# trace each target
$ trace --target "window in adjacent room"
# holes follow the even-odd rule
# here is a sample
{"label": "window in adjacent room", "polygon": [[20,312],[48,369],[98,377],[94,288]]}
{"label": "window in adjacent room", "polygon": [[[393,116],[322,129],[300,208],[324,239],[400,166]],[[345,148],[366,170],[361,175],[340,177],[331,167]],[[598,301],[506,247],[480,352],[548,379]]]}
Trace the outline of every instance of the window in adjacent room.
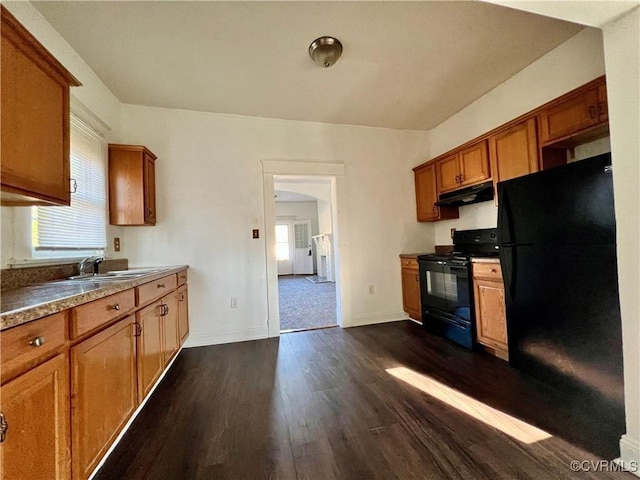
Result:
{"label": "window in adjacent room", "polygon": [[70,207],[60,206],[32,207],[32,244],[35,257],[76,257],[104,252],[106,245],[106,149],[104,138],[98,133],[75,116],[71,114],[70,151],[71,188],[76,190],[71,195],[71,203]]}

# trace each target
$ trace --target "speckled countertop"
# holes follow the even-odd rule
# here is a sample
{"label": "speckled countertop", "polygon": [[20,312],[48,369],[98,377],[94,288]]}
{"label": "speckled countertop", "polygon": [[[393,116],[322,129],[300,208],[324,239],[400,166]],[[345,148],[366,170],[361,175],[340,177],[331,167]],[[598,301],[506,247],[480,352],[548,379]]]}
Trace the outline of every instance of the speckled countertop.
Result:
{"label": "speckled countertop", "polygon": [[85,279],[69,280],[59,280],[12,289],[2,290],[1,294],[0,331],[98,299],[129,289],[188,268],[186,265],[174,266],[140,268],[130,269],[142,274],[133,278],[122,278],[112,277],[108,279],[97,277],[89,277]]}

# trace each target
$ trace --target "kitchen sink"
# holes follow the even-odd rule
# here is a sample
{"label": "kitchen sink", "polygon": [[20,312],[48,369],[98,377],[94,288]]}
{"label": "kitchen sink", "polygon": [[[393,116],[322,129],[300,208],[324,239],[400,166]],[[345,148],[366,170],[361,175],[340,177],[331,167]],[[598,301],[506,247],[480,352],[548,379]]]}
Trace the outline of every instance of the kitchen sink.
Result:
{"label": "kitchen sink", "polygon": [[57,283],[66,282],[105,281],[114,281],[138,278],[142,276],[159,272],[162,269],[137,269],[133,270],[112,271],[96,275],[81,275],[69,277],[65,280]]}

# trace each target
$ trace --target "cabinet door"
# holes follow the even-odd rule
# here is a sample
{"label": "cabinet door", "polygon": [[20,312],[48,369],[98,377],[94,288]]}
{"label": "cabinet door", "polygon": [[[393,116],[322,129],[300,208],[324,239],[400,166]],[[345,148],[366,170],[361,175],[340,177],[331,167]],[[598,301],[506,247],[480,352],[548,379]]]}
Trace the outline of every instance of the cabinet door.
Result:
{"label": "cabinet door", "polygon": [[156,206],[155,183],[155,162],[150,155],[145,153],[144,156],[144,207],[145,211],[144,213],[145,223],[155,225],[156,221]]}
{"label": "cabinet door", "polygon": [[475,295],[475,304],[477,324],[477,332],[478,342],[484,345],[506,352],[507,348],[506,309],[505,308],[504,287],[501,282],[482,279],[474,279]]}
{"label": "cabinet door", "polygon": [[608,120],[608,105],[606,84],[603,84],[598,87],[599,114],[599,119],[602,123]]}
{"label": "cabinet door", "polygon": [[443,193],[449,191],[454,190],[460,186],[459,175],[460,177],[459,160],[457,153],[436,162],[438,184],[439,186],[439,193]]}
{"label": "cabinet door", "polygon": [[142,401],[146,396],[164,368],[164,355],[163,350],[162,327],[163,319],[161,315],[162,310],[161,305],[161,301],[156,301],[136,313],[136,320],[142,330],[137,338],[138,394],[138,402]]}
{"label": "cabinet door", "polygon": [[163,321],[163,352],[164,364],[166,365],[178,350],[180,345],[180,335],[178,323],[179,311],[178,293],[175,291],[164,297],[162,301],[163,307],[161,314]]}
{"label": "cabinet door", "polygon": [[579,132],[585,129],[598,124],[600,122],[598,109],[598,87],[580,92],[553,106],[544,111],[540,114],[541,128],[541,143],[545,144]]}
{"label": "cabinet door", "polygon": [[442,219],[447,219],[458,218],[458,209],[453,207],[437,207],[434,205],[438,198],[438,193],[435,168],[435,163],[430,163],[414,171],[415,182],[417,213],[417,221],[434,221]]}
{"label": "cabinet door", "polygon": [[531,118],[489,137],[491,167],[494,183],[496,183],[536,172],[538,171],[538,151],[535,124],[535,119]]}
{"label": "cabinet door", "polygon": [[186,339],[188,335],[189,330],[188,311],[188,289],[186,285],[178,289],[178,320],[180,339],[180,344],[183,344]]}
{"label": "cabinet door", "polygon": [[402,268],[402,282],[403,304],[404,311],[408,313],[410,317],[417,320],[421,320],[421,301],[419,279],[419,271],[414,269]]}
{"label": "cabinet door", "polygon": [[[36,53],[9,29],[5,29],[3,9],[1,71],[1,134],[0,145],[2,161],[1,168],[2,191],[42,200],[46,203],[70,205],[69,124],[69,88]],[[3,193],[3,204],[30,202],[12,197]]]}
{"label": "cabinet door", "polygon": [[84,479],[88,477],[117,436],[137,406],[136,348],[134,316],[129,316],[114,325],[82,342],[71,349],[72,376],[72,429],[73,473],[74,479]]}
{"label": "cabinet door", "polygon": [[45,480],[70,478],[70,470],[69,367],[68,358],[65,354],[61,354],[18,377],[14,380],[2,386],[0,410],[7,424],[6,439],[0,445],[0,477],[4,480],[40,479]]}
{"label": "cabinet door", "polygon": [[490,172],[489,159],[486,140],[481,142],[459,152],[460,168],[460,186],[469,186],[486,180],[491,177]]}

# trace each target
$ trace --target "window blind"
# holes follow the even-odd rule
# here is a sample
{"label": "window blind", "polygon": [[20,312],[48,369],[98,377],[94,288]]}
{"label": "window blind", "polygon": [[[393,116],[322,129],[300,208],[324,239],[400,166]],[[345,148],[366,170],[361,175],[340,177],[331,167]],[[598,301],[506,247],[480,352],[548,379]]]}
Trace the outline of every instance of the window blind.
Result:
{"label": "window blind", "polygon": [[33,237],[35,251],[44,251],[102,250],[106,248],[106,161],[104,138],[75,116],[71,114],[70,148],[71,152],[70,158],[71,184],[77,183],[77,189],[71,196],[71,206],[33,207]]}

